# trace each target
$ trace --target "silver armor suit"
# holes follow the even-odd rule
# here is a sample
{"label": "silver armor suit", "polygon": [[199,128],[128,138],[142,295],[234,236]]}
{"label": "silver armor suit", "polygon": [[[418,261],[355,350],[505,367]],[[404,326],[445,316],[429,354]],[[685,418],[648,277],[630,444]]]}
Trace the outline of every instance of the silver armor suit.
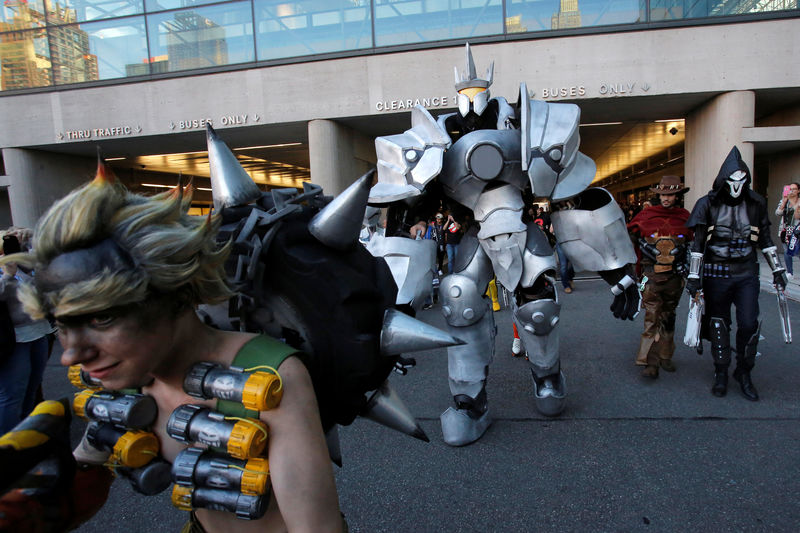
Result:
{"label": "silver armor suit", "polygon": [[[466,344],[448,348],[449,385],[455,404],[440,416],[445,443],[459,447],[479,439],[491,423],[486,393],[486,380],[494,352],[496,331],[489,300],[484,296],[492,277],[513,293],[512,315],[529,360],[537,409],[545,415],[557,416],[565,406],[566,387],[558,351],[560,307],[555,287],[555,262],[553,249],[538,225],[522,223],[523,193],[530,186],[535,197],[551,200],[554,232],[575,265],[602,271],[617,299],[631,298],[636,289],[628,264],[636,262],[621,210],[604,189],[586,189],[596,174],[593,161],[578,151],[580,110],[574,105],[529,100],[525,83],[520,86],[519,103],[513,107],[503,98],[487,97],[494,67],[488,69],[486,79],[479,79],[467,44],[467,74],[456,74],[456,88],[459,92],[459,111],[434,119],[422,106],[412,109],[412,128],[401,134],[376,139],[378,182],[371,188],[369,204],[396,206],[405,212],[431,190],[441,191],[445,203],[456,202],[472,212],[476,225],[462,238],[453,271],[440,282],[441,307],[451,334]],[[383,256],[391,254],[388,244],[370,250]],[[404,240],[406,256],[410,246],[422,246],[423,241]],[[633,315],[623,302],[621,315]],[[395,274],[396,280],[409,277],[404,274]]]}

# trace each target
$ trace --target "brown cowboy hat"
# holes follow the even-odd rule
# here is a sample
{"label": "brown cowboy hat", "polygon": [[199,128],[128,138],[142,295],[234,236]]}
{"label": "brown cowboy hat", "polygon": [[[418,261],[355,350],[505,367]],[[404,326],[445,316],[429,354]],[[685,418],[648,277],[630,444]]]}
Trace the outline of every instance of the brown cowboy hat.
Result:
{"label": "brown cowboy hat", "polygon": [[664,175],[656,186],[650,188],[650,191],[659,194],[679,194],[684,193],[690,189],[689,187],[684,187],[681,181],[680,177],[672,175]]}

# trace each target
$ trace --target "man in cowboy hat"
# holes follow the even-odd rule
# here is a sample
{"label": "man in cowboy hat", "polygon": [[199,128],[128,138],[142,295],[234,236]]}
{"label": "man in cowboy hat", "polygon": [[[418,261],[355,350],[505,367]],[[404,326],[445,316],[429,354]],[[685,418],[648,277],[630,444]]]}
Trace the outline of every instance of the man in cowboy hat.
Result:
{"label": "man in cowboy hat", "polygon": [[644,329],[636,359],[636,365],[645,366],[641,376],[653,379],[658,377],[660,368],[673,373],[677,369],[671,360],[675,346],[673,338],[675,326],[676,309],[683,289],[687,242],[691,241],[692,231],[686,228],[689,212],[678,205],[678,197],[690,189],[683,186],[678,176],[664,175],[659,184],[649,190],[658,194],[660,203],[642,211],[634,217],[628,225],[628,229],[636,246],[645,287],[642,296],[642,305],[645,310]]}

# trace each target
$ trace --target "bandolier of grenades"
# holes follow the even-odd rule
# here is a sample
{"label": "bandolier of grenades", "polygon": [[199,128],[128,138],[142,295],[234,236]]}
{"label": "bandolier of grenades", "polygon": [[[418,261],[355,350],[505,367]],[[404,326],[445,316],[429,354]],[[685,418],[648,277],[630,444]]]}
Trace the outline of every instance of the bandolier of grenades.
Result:
{"label": "bandolier of grenades", "polygon": [[129,480],[135,491],[145,495],[156,495],[173,483],[172,502],[177,508],[189,511],[200,508],[233,512],[241,519],[259,519],[266,511],[270,496],[269,465],[266,455],[268,428],[258,417],[258,412],[273,409],[279,405],[282,397],[282,382],[276,370],[270,367],[240,368],[232,366],[227,369],[216,363],[201,362],[194,365],[184,379],[184,391],[191,396],[206,400],[216,399],[224,403],[236,402],[238,410],[245,409],[247,416],[230,416],[199,404],[184,404],[174,410],[167,423],[167,432],[170,437],[190,446],[179,453],[171,466],[159,454],[159,440],[150,430],[157,417],[157,406],[153,397],[134,391],[114,391],[102,389],[102,384],[74,365],[69,370],[70,383],[83,390],[75,394],[73,409],[76,415],[88,420],[87,439],[92,446],[110,453],[106,466],[116,474]]}

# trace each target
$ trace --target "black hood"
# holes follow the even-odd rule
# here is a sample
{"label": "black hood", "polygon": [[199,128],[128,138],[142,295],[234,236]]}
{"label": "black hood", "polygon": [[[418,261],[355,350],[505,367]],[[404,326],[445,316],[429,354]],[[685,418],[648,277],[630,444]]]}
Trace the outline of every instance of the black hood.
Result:
{"label": "black hood", "polygon": [[750,171],[746,164],[743,160],[737,147],[735,145],[731,150],[722,164],[713,184],[709,197],[713,199],[719,195],[720,199],[727,198],[733,200],[729,194],[729,189],[725,183],[729,176],[738,170],[743,171],[746,175],[744,189],[737,200],[746,197],[750,189],[751,177]]}

